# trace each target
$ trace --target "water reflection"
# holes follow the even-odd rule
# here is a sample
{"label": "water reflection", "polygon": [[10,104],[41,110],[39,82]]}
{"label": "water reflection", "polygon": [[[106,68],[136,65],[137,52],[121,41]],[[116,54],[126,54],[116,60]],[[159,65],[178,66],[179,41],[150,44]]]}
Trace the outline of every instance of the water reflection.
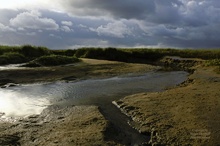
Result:
{"label": "water reflection", "polygon": [[40,114],[44,108],[46,108],[50,103],[48,99],[46,98],[42,98],[36,99],[32,98],[33,96],[29,94],[24,94],[17,92],[13,90],[6,90],[0,89],[0,116],[5,117],[22,117],[34,114]]}
{"label": "water reflection", "polygon": [[149,92],[159,91],[165,88],[173,86],[182,82],[186,79],[188,74],[185,72],[178,71],[180,72],[151,72],[141,76],[136,76],[116,77],[105,79],[93,79],[76,82],[67,83],[63,82],[58,82],[43,84],[35,84],[23,85],[15,87],[11,87],[6,89],[0,89],[0,113],[4,112],[6,116],[10,116],[14,117],[21,116],[25,116],[33,114],[39,114],[45,108],[50,104],[75,104],[73,105],[82,104],[88,104],[99,105],[104,103],[102,102],[110,102],[117,99],[127,95],[136,93],[141,92]]}
{"label": "water reflection", "polygon": [[0,70],[8,70],[19,69],[23,69],[26,67],[19,67],[21,66],[25,64],[25,63],[21,64],[13,64],[0,66]]}

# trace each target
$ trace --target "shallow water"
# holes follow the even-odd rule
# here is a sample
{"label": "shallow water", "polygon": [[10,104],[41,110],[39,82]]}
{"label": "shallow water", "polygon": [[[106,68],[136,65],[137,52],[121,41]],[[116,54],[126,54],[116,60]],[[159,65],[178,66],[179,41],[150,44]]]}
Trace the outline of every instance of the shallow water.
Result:
{"label": "shallow water", "polygon": [[182,82],[186,80],[188,73],[179,71],[177,72],[150,72],[143,75],[137,76],[132,75],[122,76],[105,79],[92,79],[75,82],[59,82],[39,84],[30,84],[22,85],[15,87],[10,87],[6,89],[0,89],[0,113],[3,112],[5,117],[22,117],[27,116],[33,114],[40,114],[44,108],[51,104],[68,105],[68,104],[75,105],[87,104],[90,105],[102,105],[106,103],[111,103],[111,101],[115,100],[127,95],[135,93],[153,91],[159,91],[165,88],[171,87]]}

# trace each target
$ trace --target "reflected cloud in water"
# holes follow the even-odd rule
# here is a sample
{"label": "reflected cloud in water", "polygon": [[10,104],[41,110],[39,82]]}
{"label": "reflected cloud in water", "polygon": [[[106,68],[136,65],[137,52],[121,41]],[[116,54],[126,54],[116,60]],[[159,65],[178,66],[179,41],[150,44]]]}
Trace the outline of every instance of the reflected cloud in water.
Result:
{"label": "reflected cloud in water", "polygon": [[45,109],[50,103],[49,100],[45,98],[34,99],[30,97],[27,96],[29,95],[23,95],[25,94],[15,92],[11,90],[6,90],[0,89],[0,114],[1,112],[0,116],[5,117],[23,117],[28,116],[34,114],[40,114],[44,108]]}

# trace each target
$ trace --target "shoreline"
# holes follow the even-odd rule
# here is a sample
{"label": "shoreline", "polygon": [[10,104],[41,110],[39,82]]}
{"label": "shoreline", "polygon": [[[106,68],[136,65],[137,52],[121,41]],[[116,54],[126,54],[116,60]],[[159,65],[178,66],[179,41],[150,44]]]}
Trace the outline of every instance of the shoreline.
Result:
{"label": "shoreline", "polygon": [[161,68],[158,66],[154,66],[146,64],[125,63],[121,62],[91,59],[82,58],[82,62],[74,64],[65,65],[49,67],[45,67],[25,68],[9,70],[0,70],[0,86],[2,86],[8,83],[22,84],[37,83],[45,82],[64,81],[71,81],[96,78],[106,78],[131,73],[145,73],[149,71],[153,71]]}

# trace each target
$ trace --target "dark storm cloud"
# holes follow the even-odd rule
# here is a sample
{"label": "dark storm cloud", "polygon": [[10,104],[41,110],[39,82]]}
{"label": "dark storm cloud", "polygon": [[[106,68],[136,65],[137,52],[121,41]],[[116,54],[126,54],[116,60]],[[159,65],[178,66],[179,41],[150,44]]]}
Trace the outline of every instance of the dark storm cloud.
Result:
{"label": "dark storm cloud", "polygon": [[102,16],[106,17],[110,16],[114,18],[135,19],[145,19],[149,18],[153,19],[155,16],[159,17],[157,21],[161,20],[162,19],[167,19],[171,20],[171,18],[175,19],[177,14],[178,14],[178,8],[183,4],[181,1],[177,0],[64,0],[60,2],[66,10],[69,13],[73,15],[90,16]]}
{"label": "dark storm cloud", "polygon": [[135,19],[143,19],[155,11],[155,4],[154,0],[74,0],[76,1],[70,0],[63,0],[61,3],[67,11],[73,15],[90,16],[98,16],[109,15],[116,18]]}

